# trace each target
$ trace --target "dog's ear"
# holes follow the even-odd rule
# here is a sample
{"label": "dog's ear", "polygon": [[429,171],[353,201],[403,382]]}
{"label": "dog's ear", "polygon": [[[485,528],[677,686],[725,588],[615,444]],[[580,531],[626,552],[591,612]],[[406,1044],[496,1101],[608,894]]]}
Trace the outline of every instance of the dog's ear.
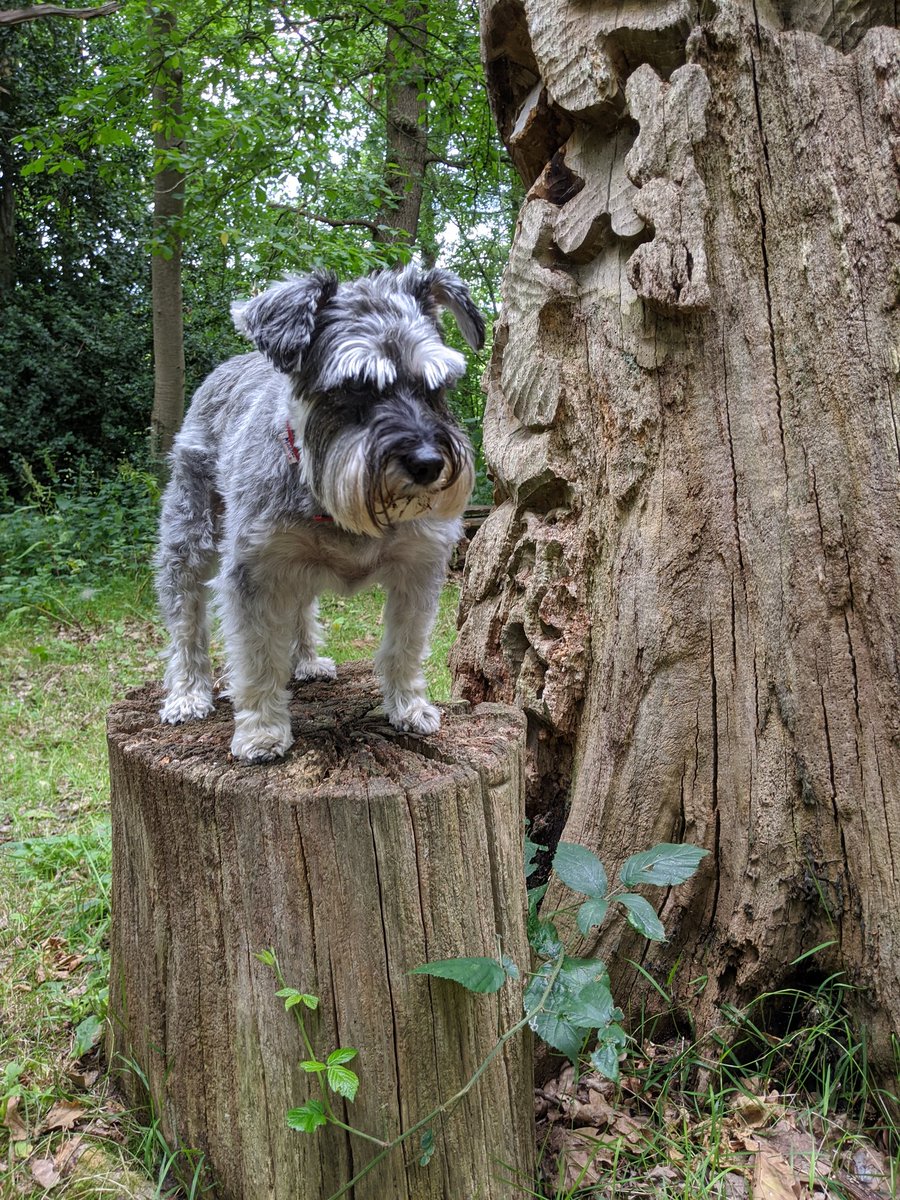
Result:
{"label": "dog's ear", "polygon": [[320,312],[337,291],[338,279],[332,272],[316,271],[308,275],[296,277],[277,284],[250,301],[232,303],[232,318],[237,329],[254,343],[258,349],[268,357],[280,372],[289,373],[297,371],[312,341]]}
{"label": "dog's ear", "polygon": [[485,336],[485,319],[472,300],[468,289],[456,274],[446,269],[436,268],[424,272],[419,279],[417,289],[429,295],[437,305],[449,309],[455,318],[463,336],[472,349],[479,350],[483,347]]}

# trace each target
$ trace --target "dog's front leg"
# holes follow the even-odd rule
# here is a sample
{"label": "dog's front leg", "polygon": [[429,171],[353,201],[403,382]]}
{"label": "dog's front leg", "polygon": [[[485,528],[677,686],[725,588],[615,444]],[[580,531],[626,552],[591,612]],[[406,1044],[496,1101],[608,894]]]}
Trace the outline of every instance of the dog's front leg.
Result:
{"label": "dog's front leg", "polygon": [[440,725],[440,711],[429,702],[422,666],[429,649],[428,643],[437,613],[443,575],[418,580],[413,577],[388,583],[384,616],[384,635],[375,659],[375,666],[381,683],[385,710],[389,721],[396,729],[422,734],[435,733]]}
{"label": "dog's front leg", "polygon": [[231,745],[233,757],[250,762],[268,762],[283,756],[292,743],[287,684],[291,673],[291,655],[295,632],[296,598],[285,575],[265,571],[261,564],[243,562],[224,567],[218,582],[219,603],[235,720],[235,731]]}

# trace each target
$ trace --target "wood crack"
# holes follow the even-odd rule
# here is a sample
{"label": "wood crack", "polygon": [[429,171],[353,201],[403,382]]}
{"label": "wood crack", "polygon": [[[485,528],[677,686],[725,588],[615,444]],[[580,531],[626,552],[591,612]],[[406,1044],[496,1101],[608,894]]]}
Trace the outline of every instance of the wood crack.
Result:
{"label": "wood crack", "polygon": [[763,277],[766,300],[767,319],[773,378],[776,400],[778,424],[785,480],[788,480],[788,471],[782,409],[782,400],[778,369],[773,313],[767,245],[767,233],[765,209],[763,204],[761,186],[757,183],[757,195],[761,224],[761,246],[763,266]]}

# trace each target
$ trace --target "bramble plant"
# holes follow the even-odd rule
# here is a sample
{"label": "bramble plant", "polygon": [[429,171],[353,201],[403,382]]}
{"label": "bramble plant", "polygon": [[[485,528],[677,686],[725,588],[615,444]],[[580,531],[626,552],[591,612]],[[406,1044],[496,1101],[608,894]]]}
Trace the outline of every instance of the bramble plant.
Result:
{"label": "bramble plant", "polygon": [[[528,1027],[552,1048],[562,1052],[576,1065],[592,1039],[597,1041],[589,1056],[590,1065],[600,1074],[615,1082],[620,1077],[619,1061],[629,1038],[621,1024],[624,1015],[615,1005],[605,964],[597,958],[578,958],[568,955],[553,918],[574,911],[577,928],[584,935],[602,924],[614,906],[622,908],[630,925],[650,941],[665,941],[665,930],[650,902],[630,888],[640,885],[671,887],[692,878],[708,850],[693,846],[663,843],[629,857],[618,871],[621,888],[611,890],[606,870],[593,852],[574,843],[559,843],[551,867],[561,882],[585,900],[543,918],[538,910],[549,884],[528,890],[528,942],[541,964],[531,975],[524,992],[524,1016],[498,1039],[485,1059],[459,1091],[390,1142],[379,1139],[339,1120],[331,1105],[329,1090],[352,1102],[358,1089],[359,1078],[345,1065],[358,1054],[355,1048],[337,1048],[322,1061],[316,1056],[307,1032],[302,1010],[317,1008],[318,998],[287,986],[273,949],[258,953],[258,959],[273,969],[281,987],[277,993],[297,1019],[309,1058],[299,1065],[319,1080],[321,1099],[311,1099],[286,1115],[289,1127],[308,1134],[330,1123],[379,1146],[379,1154],[327,1200],[338,1200],[389,1153],[419,1132],[421,1166],[427,1165],[434,1152],[433,1120],[441,1114],[449,1113],[472,1088],[506,1043]],[[458,957],[422,964],[410,973],[448,979],[477,994],[498,992],[508,979],[520,979],[521,969],[506,956],[496,957]],[[536,853],[544,848],[525,837],[526,878],[534,874]]]}

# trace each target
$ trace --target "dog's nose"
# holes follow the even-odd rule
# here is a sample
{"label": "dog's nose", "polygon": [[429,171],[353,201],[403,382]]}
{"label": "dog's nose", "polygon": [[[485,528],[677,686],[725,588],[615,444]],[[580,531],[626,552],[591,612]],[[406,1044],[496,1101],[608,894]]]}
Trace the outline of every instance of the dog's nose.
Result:
{"label": "dog's nose", "polygon": [[443,456],[433,448],[421,447],[404,456],[400,464],[417,486],[426,486],[438,479],[444,468]]}

